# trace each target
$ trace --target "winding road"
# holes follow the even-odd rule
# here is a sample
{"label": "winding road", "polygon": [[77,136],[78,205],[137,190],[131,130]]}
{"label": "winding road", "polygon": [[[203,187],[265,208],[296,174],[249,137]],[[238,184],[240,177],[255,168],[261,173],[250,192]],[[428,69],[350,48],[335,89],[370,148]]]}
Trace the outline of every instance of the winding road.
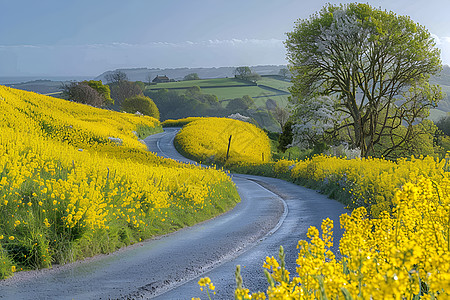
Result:
{"label": "winding road", "polygon": [[[342,204],[316,192],[278,179],[246,175],[233,174],[232,178],[236,185],[242,201],[232,210],[213,219],[167,235],[130,246],[108,255],[101,255],[82,261],[45,270],[20,272],[13,277],[0,282],[0,299],[188,299],[206,296],[199,288],[197,283],[200,277],[209,276],[216,287],[215,299],[233,299],[235,284],[234,273],[236,265],[241,265],[244,283],[252,292],[266,290],[267,285],[262,266],[266,256],[278,256],[279,245],[283,245],[286,253],[286,266],[291,273],[295,273],[298,240],[305,239],[308,228],[312,225],[320,228],[321,221],[326,217],[335,221],[335,241],[339,240],[342,233],[339,224],[339,216],[347,212]],[[195,163],[179,155],[173,145],[173,139],[178,129],[166,129],[165,132],[148,137],[145,142],[150,150],[162,156],[179,160],[186,163]],[[337,252],[337,245],[333,251]]]}

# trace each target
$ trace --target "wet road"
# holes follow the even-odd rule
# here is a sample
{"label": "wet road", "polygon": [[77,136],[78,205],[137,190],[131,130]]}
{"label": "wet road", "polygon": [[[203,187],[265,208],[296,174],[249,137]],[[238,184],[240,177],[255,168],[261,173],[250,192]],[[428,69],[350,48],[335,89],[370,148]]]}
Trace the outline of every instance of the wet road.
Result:
{"label": "wet road", "polygon": [[[17,273],[13,278],[0,282],[0,299],[145,299],[149,298],[166,299],[188,299],[206,296],[199,289],[197,282],[200,277],[209,276],[217,287],[214,299],[232,299],[235,285],[234,272],[236,264],[241,264],[244,284],[253,291],[263,291],[267,286],[262,267],[265,256],[277,256],[280,244],[285,248],[287,268],[291,273],[295,272],[296,246],[299,239],[306,239],[306,231],[311,224],[320,228],[321,220],[328,217],[335,220],[335,230],[339,229],[339,215],[346,212],[343,205],[311,190],[277,179],[244,175],[233,175],[233,180],[236,184],[242,200],[233,210],[214,219],[159,238],[133,245],[109,255],[102,255],[88,260],[46,270]],[[173,147],[173,140],[176,130],[169,128],[166,132],[149,137],[145,141],[150,150],[164,156],[188,162],[190,161],[180,156]],[[334,240],[338,240],[341,234],[339,230]]]}

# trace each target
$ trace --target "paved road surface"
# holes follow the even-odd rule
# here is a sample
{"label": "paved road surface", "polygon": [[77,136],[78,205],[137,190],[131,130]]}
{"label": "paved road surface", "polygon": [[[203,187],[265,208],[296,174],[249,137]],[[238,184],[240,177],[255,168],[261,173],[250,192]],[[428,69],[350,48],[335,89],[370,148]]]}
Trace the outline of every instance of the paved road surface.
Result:
{"label": "paved road surface", "polygon": [[[264,291],[267,285],[263,272],[262,265],[266,256],[277,256],[280,244],[285,248],[287,267],[291,272],[295,272],[296,246],[299,239],[305,239],[307,230],[310,225],[320,227],[321,220],[328,217],[334,220],[337,233],[334,240],[338,240],[341,234],[338,223],[339,215],[346,212],[343,205],[311,190],[277,179],[244,175],[233,175],[233,180],[236,184],[242,200],[233,210],[214,219],[159,238],[133,245],[109,255],[101,255],[88,260],[46,270],[17,273],[14,277],[0,282],[0,299],[188,299],[206,296],[199,289],[197,282],[200,277],[209,276],[217,287],[214,299],[232,299],[235,285],[234,272],[236,264],[241,264],[244,284],[253,291]],[[145,141],[150,150],[163,156],[178,159],[184,162],[192,162],[179,155],[173,147],[173,138],[177,129],[167,129],[166,132],[149,137]]]}

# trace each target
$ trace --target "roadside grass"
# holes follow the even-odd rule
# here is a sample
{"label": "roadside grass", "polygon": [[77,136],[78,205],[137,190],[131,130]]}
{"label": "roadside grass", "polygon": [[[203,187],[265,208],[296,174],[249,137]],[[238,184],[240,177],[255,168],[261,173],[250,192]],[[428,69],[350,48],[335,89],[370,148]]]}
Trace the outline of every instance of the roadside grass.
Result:
{"label": "roadside grass", "polygon": [[145,124],[138,124],[136,128],[136,133],[138,138],[140,139],[144,139],[149,136],[158,133],[163,132],[162,126],[161,125],[157,125],[153,127],[149,126]]}

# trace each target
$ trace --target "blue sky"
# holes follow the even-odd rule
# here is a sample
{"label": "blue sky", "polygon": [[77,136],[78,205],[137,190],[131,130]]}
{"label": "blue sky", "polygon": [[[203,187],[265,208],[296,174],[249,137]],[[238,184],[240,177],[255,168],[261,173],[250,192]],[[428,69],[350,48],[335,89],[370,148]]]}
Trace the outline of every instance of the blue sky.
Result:
{"label": "blue sky", "polygon": [[[107,70],[138,67],[157,68],[237,66],[244,65],[286,64],[284,47],[285,33],[292,30],[295,21],[300,18],[307,18],[327,3],[341,3],[354,1],[290,0],[133,0],[88,0],[0,0],[0,76],[95,76]],[[408,15],[416,22],[424,26],[435,36],[438,47],[442,49],[442,61],[450,66],[450,1],[377,0],[363,2],[385,9],[391,10],[400,15]]]}

